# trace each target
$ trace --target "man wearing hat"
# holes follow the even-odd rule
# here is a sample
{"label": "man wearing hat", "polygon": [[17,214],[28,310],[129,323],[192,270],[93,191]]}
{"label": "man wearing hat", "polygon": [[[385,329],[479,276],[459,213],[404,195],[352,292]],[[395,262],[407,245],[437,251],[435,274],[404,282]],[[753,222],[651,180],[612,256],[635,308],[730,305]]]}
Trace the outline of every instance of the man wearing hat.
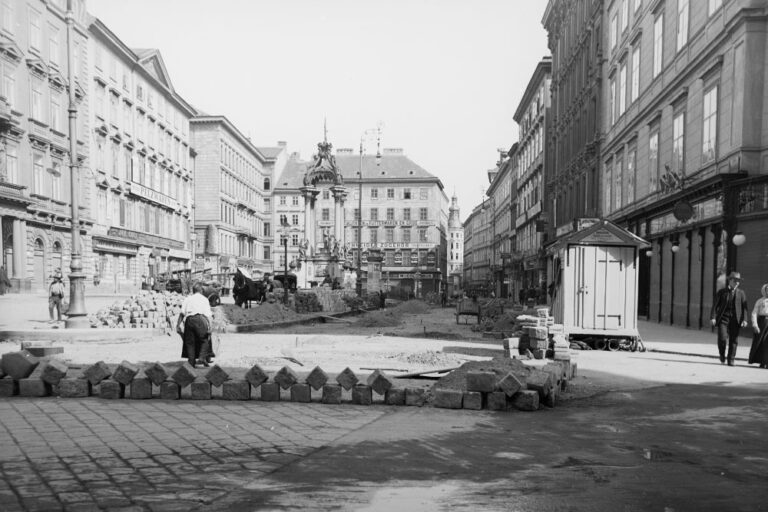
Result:
{"label": "man wearing hat", "polygon": [[727,278],[727,286],[717,292],[711,313],[711,325],[717,327],[717,341],[721,363],[726,363],[726,341],[727,343],[727,364],[733,367],[737,349],[739,328],[747,326],[748,309],[746,295],[743,290],[738,289],[741,279],[740,272],[731,272]]}

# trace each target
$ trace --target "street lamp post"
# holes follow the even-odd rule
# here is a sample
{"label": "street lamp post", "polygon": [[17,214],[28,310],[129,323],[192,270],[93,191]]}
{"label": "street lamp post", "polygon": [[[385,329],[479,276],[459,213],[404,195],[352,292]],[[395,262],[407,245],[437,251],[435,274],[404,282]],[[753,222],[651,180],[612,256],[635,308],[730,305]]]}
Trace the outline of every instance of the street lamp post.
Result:
{"label": "street lamp post", "polygon": [[[362,269],[361,264],[362,242],[362,191],[363,169],[364,143],[365,136],[374,132],[374,129],[369,129],[364,131],[361,136],[360,143],[359,174],[358,189],[358,207],[357,230],[357,265],[356,288],[357,296],[362,298]],[[380,141],[380,136],[381,128],[379,127],[375,129],[377,136],[377,147],[376,162],[378,166],[381,162]]]}
{"label": "street lamp post", "polygon": [[281,226],[284,232],[281,238],[283,242],[284,246],[284,266],[283,299],[284,304],[287,304],[288,300],[288,256],[287,252],[288,248],[288,233],[289,225],[286,218],[281,221]]}
{"label": "street lamp post", "polygon": [[83,270],[80,231],[79,213],[80,185],[77,161],[77,142],[76,133],[77,109],[75,92],[74,45],[74,23],[73,0],[67,0],[66,22],[67,32],[68,88],[69,161],[71,189],[71,227],[70,298],[70,303],[67,313],[68,317],[65,324],[67,328],[88,327],[84,297],[85,276]]}

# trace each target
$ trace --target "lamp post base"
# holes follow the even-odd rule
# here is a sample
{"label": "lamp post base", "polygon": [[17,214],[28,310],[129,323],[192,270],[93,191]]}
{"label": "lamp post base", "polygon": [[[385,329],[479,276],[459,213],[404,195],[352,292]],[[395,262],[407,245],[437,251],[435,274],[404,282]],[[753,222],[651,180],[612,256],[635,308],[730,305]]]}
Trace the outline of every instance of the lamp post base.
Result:
{"label": "lamp post base", "polygon": [[68,318],[65,322],[65,328],[86,328],[90,327],[90,323],[87,317],[84,298],[85,275],[79,272],[73,272],[69,275],[70,285],[70,304],[67,313]]}

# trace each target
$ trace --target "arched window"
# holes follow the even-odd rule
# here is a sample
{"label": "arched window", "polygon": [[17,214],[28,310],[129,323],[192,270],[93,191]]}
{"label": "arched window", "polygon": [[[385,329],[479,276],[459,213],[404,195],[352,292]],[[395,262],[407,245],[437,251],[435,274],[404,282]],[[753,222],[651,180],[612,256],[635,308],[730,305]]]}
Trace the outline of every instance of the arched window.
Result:
{"label": "arched window", "polygon": [[271,186],[271,183],[269,178],[265,178],[263,187],[265,191],[266,191],[270,190]]}

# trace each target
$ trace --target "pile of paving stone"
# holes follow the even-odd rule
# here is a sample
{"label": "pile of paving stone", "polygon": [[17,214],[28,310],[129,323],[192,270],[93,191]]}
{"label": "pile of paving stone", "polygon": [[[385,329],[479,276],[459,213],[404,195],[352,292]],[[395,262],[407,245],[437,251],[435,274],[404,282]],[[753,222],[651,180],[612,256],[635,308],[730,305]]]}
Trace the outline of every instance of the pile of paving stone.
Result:
{"label": "pile of paving stone", "polygon": [[456,409],[472,409],[505,410],[514,409],[526,411],[535,411],[543,406],[554,407],[561,393],[567,390],[569,381],[576,375],[577,365],[569,360],[552,361],[538,367],[527,366],[522,360],[498,357],[490,361],[475,361],[466,363],[446,376],[439,380],[427,401],[436,407]]}
{"label": "pile of paving stone", "polygon": [[321,309],[317,309],[314,311],[322,311],[334,313],[344,312],[350,309],[345,301],[345,297],[356,297],[356,292],[352,289],[340,289],[334,290],[327,286],[322,286],[303,290],[296,294],[297,301],[296,306],[296,311],[300,313],[299,307],[299,297],[303,295],[312,295]]}
{"label": "pile of paving stone", "polygon": [[165,328],[172,323],[179,313],[184,296],[174,292],[141,291],[137,294],[123,301],[117,301],[107,308],[103,308],[88,317],[92,327],[125,328]]}
{"label": "pile of paving stone", "polygon": [[172,370],[158,362],[144,367],[125,361],[113,369],[101,361],[86,368],[75,377],[68,375],[69,367],[59,359],[41,360],[24,351],[3,354],[0,366],[0,397],[21,396],[31,397],[58,396],[64,398],[95,396],[107,399],[148,399],[152,398],[171,399],[190,398],[196,400],[213,399],[212,388],[221,388],[220,398],[227,400],[247,400],[258,398],[262,401],[277,401],[287,399],[294,402],[312,402],[312,389],[320,396],[320,402],[327,404],[340,404],[345,390],[353,404],[366,405],[374,404],[422,406],[425,401],[425,390],[421,388],[395,388],[393,379],[380,370],[373,371],[363,383],[349,367],[335,377],[335,382],[319,367],[314,368],[303,381],[287,365],[271,376],[257,364],[249,369],[242,379],[234,379],[218,365],[211,366],[201,378],[187,362]]}
{"label": "pile of paving stone", "polygon": [[319,312],[323,311],[324,309],[319,300],[317,294],[308,292],[300,292],[295,294],[293,298],[295,311],[300,314]]}

